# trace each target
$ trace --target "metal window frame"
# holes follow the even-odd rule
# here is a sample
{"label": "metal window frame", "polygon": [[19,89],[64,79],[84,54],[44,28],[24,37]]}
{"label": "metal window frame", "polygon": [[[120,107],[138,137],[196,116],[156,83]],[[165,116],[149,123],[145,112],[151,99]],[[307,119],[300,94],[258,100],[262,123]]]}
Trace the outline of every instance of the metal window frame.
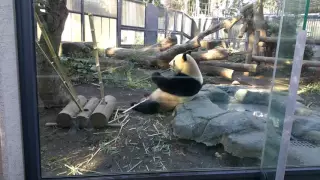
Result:
{"label": "metal window frame", "polygon": [[[39,131],[37,89],[37,77],[35,47],[34,15],[33,11],[32,0],[15,0],[16,25],[19,71],[19,78],[20,92],[23,133],[24,158],[25,176],[25,180],[40,180],[44,179],[53,180],[63,179],[78,180],[93,180],[116,179],[161,179],[170,180],[179,179],[192,180],[209,179],[213,180],[217,179],[222,180],[251,180],[272,179],[275,175],[275,169],[262,171],[258,169],[252,170],[244,170],[240,169],[236,170],[208,171],[191,171],[169,172],[146,173],[138,174],[118,174],[96,177],[84,176],[86,177],[67,177],[45,178],[41,178]],[[307,168],[287,168],[285,178],[287,180],[300,180],[303,178],[310,180],[319,179],[320,175],[320,167],[309,167]]]}

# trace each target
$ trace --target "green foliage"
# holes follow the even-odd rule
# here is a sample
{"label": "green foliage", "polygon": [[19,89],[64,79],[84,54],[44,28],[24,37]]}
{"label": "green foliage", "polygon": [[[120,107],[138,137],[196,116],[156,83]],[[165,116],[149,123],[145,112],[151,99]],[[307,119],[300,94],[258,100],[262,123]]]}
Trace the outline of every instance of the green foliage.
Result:
{"label": "green foliage", "polygon": [[[146,75],[140,70],[136,68],[135,63],[129,63],[129,66],[109,67],[107,69],[103,70],[105,68],[101,67],[103,72],[102,77],[104,83],[117,87],[128,87],[134,89],[146,89],[148,90],[152,88],[152,84],[150,78],[140,82],[141,79],[146,78]],[[81,59],[65,58],[63,57],[61,62],[66,69],[67,75],[72,78],[70,79],[77,84],[82,84],[82,83],[86,84],[95,82],[98,80],[98,76],[96,72],[95,63],[94,59]]]}
{"label": "green foliage", "polygon": [[297,93],[302,94],[307,94],[305,95],[316,93],[316,94],[320,94],[320,82],[314,82],[316,83],[312,83],[308,84]]}

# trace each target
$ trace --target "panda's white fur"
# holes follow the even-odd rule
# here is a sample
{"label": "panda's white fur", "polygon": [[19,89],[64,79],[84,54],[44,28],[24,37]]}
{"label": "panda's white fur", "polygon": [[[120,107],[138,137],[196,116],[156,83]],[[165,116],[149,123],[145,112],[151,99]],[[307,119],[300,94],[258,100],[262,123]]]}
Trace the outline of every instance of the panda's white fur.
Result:
{"label": "panda's white fur", "polygon": [[[184,54],[179,54],[174,57],[174,59],[169,62],[170,68],[176,72],[176,75],[172,78],[176,78],[174,82],[171,82],[173,86],[172,88],[165,83],[169,82],[170,80],[163,81],[161,85],[166,84],[168,90],[180,92],[180,94],[184,94],[184,91],[193,91],[188,94],[184,96],[166,92],[162,90],[159,86],[155,91],[150,94],[148,98],[149,98],[148,102],[142,104],[137,106],[134,110],[139,111],[143,113],[151,114],[155,113],[155,110],[148,112],[151,108],[151,106],[157,106],[157,112],[164,112],[173,110],[178,104],[186,102],[191,100],[200,90],[203,83],[203,79],[202,74],[198,66],[196,61],[192,57],[192,56],[187,53],[182,53]],[[152,80],[158,85],[156,80]],[[178,79],[180,78],[185,78],[184,80]],[[181,86],[176,85],[180,83]]]}

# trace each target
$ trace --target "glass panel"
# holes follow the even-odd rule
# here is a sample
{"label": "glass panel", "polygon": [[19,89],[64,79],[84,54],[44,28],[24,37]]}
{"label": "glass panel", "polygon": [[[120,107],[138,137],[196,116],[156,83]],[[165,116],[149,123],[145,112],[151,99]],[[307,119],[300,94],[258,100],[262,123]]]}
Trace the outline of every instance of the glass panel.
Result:
{"label": "glass panel", "polygon": [[[301,30],[306,6],[305,0],[286,0],[282,20],[279,18],[272,19],[269,23],[269,29],[273,31],[273,36],[279,37],[278,41],[279,44],[276,51],[277,65],[274,69],[274,86],[271,93],[268,118],[267,122],[266,141],[262,164],[262,168],[275,168],[278,163],[279,167],[283,166],[282,157],[286,156],[286,154],[279,155],[282,132],[288,133],[288,129],[283,129],[286,116],[291,116],[290,114],[286,114],[286,108],[289,104],[296,103],[296,106],[300,108],[302,106],[301,99],[296,102],[289,102],[289,84],[291,80],[295,83],[299,83],[299,80],[295,76],[297,72],[292,71],[292,66],[296,40],[297,33]],[[291,165],[299,165],[299,161],[303,159],[302,155],[305,153],[309,153],[314,150],[306,151],[308,142],[305,142],[298,136],[291,138],[291,143],[287,161]],[[292,134],[300,133],[293,128]],[[299,124],[299,120],[295,120],[295,123]],[[295,113],[294,120],[296,117],[299,113]],[[301,128],[307,128],[303,124]],[[284,39],[292,39],[289,41]],[[314,160],[318,158],[310,158]],[[307,56],[308,52],[304,54]],[[278,162],[279,157],[279,164]]]}
{"label": "glass panel", "polygon": [[171,31],[175,30],[174,29],[174,12],[170,12],[169,10],[168,15],[168,25],[167,29]]}
{"label": "glass panel", "polygon": [[124,45],[143,45],[144,43],[144,32],[135,31],[127,30],[122,30],[121,33],[121,44]]}
{"label": "glass panel", "polygon": [[81,0],[68,0],[67,3],[67,7],[69,10],[76,11],[80,12],[81,10]]}
{"label": "glass panel", "polygon": [[184,21],[183,32],[190,36],[191,36],[191,33],[192,21],[189,17],[185,16]]}
{"label": "glass panel", "polygon": [[166,12],[165,14],[166,11],[163,9],[159,9],[158,24],[158,29],[165,29],[165,19],[166,15],[165,17]]}
{"label": "glass panel", "polygon": [[[235,63],[245,63],[245,55],[240,53],[230,55],[225,51],[212,49],[208,52],[199,47],[190,55],[197,60],[206,59],[210,60],[223,59],[219,64],[226,65],[222,62],[228,61],[225,68],[201,64],[187,64],[191,68],[177,69],[188,76],[189,82],[180,84],[179,79],[169,66],[170,56],[160,60],[155,58],[159,54],[154,52],[157,46],[143,47],[145,35],[143,31],[145,14],[145,4],[123,0],[122,26],[135,26],[130,29],[117,29],[117,19],[93,15],[94,32],[98,45],[98,53],[101,76],[95,63],[96,57],[93,50],[91,28],[88,15],[84,16],[85,42],[80,41],[81,27],[80,15],[69,13],[68,17],[53,12],[59,12],[54,5],[52,15],[62,25],[66,19],[64,29],[57,30],[55,26],[49,28],[48,34],[57,53],[49,51],[44,41],[40,41],[40,46],[44,51],[46,56],[43,55],[41,49],[37,46],[37,73],[39,101],[39,115],[42,177],[105,175],[123,173],[131,173],[162,172],[188,170],[211,170],[220,171],[227,170],[260,168],[266,120],[268,110],[270,81],[272,81],[272,65],[266,65],[266,71],[255,72],[256,64],[239,65]],[[165,82],[164,86],[171,85],[182,93],[177,96],[159,91],[154,72],[158,72],[165,77],[175,77],[179,83]],[[98,3],[110,1],[86,1],[87,10],[96,14],[103,14],[104,5]],[[167,32],[158,31],[158,40],[163,39],[165,34],[170,34],[174,27],[173,16],[171,11]],[[192,20],[187,17],[183,21],[183,30],[186,34],[191,35]],[[130,109],[134,103],[142,101],[144,106],[138,105],[141,109]],[[188,39],[176,33],[179,45],[181,40],[185,43]],[[273,144],[278,138],[268,140],[268,147],[273,148]],[[120,35],[123,48],[115,47]],[[209,47],[213,43],[221,45],[220,41],[207,41]],[[64,51],[58,59],[54,59],[60,50]],[[219,36],[224,38],[225,33],[221,29]],[[235,66],[236,71],[229,69],[230,65]],[[182,22],[179,14],[177,26]],[[155,98],[153,92],[161,92]],[[65,41],[59,47],[60,40]],[[144,101],[145,96],[151,98]],[[177,60],[175,68],[179,65]],[[193,61],[189,58],[186,62]]]}
{"label": "glass panel", "polygon": [[[101,17],[93,16],[94,18],[93,17],[94,22],[95,32],[98,45],[99,45],[100,42],[103,41],[101,38],[102,27],[101,22]],[[89,16],[87,15],[85,15],[85,40],[88,42],[92,42],[91,27],[90,29]]]}
{"label": "glass panel", "polygon": [[[302,0],[293,4],[287,3],[293,9],[297,11],[297,24],[298,30],[302,29],[305,21],[306,25],[306,30],[308,33],[308,37],[304,52],[304,60],[301,73],[298,92],[297,93],[297,99],[294,120],[292,126],[291,138],[290,146],[288,150],[288,159],[286,165],[288,167],[309,167],[320,166],[320,160],[318,156],[320,152],[320,103],[320,75],[319,67],[316,67],[319,62],[319,41],[320,37],[318,33],[318,28],[311,28],[314,27],[320,27],[314,22],[318,22],[313,15],[308,15],[305,9],[307,1],[302,1]],[[312,0],[310,4],[310,9],[316,6]],[[316,15],[317,19],[320,16]]]}
{"label": "glass panel", "polygon": [[180,32],[182,28],[182,13],[176,13],[176,24],[177,22],[176,27],[176,31],[179,31]]}
{"label": "glass panel", "polygon": [[68,17],[65,23],[65,28],[62,34],[62,41],[80,42],[81,40],[81,14],[69,13]]}
{"label": "glass panel", "polygon": [[84,0],[84,11],[90,13],[92,13],[96,15],[101,15],[111,17],[117,17],[117,0]]}
{"label": "glass panel", "polygon": [[145,5],[143,4],[129,1],[123,0],[122,5],[122,14],[121,18],[122,21],[122,25],[131,26],[141,27],[145,27]]}

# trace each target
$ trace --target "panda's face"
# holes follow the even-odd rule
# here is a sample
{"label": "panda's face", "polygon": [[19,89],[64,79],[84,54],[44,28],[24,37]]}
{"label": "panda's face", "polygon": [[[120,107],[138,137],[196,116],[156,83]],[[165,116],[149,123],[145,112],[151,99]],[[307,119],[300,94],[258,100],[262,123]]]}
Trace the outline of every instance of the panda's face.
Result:
{"label": "panda's face", "polygon": [[187,60],[184,60],[183,56],[184,55],[180,54],[176,56],[175,57],[174,59],[170,61],[169,65],[172,70],[176,72],[180,72],[182,71]]}

